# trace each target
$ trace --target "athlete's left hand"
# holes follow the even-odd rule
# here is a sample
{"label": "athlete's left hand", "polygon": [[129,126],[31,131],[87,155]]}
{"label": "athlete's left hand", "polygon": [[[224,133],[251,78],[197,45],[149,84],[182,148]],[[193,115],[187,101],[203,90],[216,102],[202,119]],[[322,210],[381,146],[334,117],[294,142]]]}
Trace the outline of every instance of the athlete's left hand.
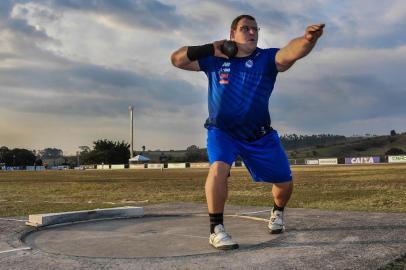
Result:
{"label": "athlete's left hand", "polygon": [[306,28],[304,37],[310,42],[316,42],[319,37],[323,34],[323,29],[325,25],[326,24],[314,24],[316,25],[311,25]]}

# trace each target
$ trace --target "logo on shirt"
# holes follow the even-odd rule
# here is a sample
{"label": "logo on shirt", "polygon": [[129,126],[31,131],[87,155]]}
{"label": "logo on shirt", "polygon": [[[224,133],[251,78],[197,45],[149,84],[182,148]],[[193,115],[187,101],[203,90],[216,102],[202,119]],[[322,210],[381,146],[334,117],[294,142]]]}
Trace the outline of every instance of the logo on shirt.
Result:
{"label": "logo on shirt", "polygon": [[250,59],[246,61],[245,66],[248,68],[252,68],[252,67],[254,64],[254,62]]}
{"label": "logo on shirt", "polygon": [[227,84],[229,83],[228,79],[229,75],[229,73],[220,73],[219,76],[220,78],[219,83],[222,84]]}
{"label": "logo on shirt", "polygon": [[229,74],[231,70],[230,67],[231,63],[229,62],[224,62],[222,65],[222,66],[219,71],[219,79],[220,77],[219,84],[225,85],[224,84],[229,84]]}

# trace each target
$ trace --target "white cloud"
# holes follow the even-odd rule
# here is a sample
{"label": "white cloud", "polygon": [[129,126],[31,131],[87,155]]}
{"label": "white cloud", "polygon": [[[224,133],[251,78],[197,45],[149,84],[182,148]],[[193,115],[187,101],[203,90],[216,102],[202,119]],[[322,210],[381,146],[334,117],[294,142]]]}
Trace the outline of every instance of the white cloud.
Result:
{"label": "white cloud", "polygon": [[146,144],[149,149],[176,149],[195,144],[203,147],[205,143],[205,131],[202,126],[207,114],[206,94],[207,80],[203,73],[181,71],[170,65],[169,56],[176,49],[185,45],[196,45],[228,37],[230,22],[238,15],[245,13],[254,15],[261,27],[259,47],[282,47],[292,38],[302,35],[308,23],[326,22],[325,34],[313,52],[286,73],[279,75],[270,105],[274,125],[282,132],[313,133],[321,132],[347,134],[381,133],[391,129],[402,130],[406,116],[402,106],[405,101],[405,76],[406,40],[401,34],[405,26],[405,4],[401,1],[378,2],[373,5],[366,1],[293,1],[285,2],[253,1],[181,1],[124,1],[40,1],[1,1],[0,6],[0,116],[0,143],[8,146],[32,148],[59,147],[71,153],[75,152],[78,145],[90,144],[94,139],[103,138],[127,140],[128,128],[127,108],[130,103],[136,106],[136,148]]}

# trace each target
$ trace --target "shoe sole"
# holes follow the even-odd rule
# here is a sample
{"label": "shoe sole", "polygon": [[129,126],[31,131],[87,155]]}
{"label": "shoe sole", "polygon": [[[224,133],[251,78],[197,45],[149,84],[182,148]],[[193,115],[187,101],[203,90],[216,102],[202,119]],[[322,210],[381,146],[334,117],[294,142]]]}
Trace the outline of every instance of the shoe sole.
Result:
{"label": "shoe sole", "polygon": [[285,230],[285,228],[284,227],[280,229],[277,229],[273,230],[268,227],[268,229],[271,235],[272,234],[280,234],[284,232]]}
{"label": "shoe sole", "polygon": [[269,230],[270,234],[280,234],[284,232],[284,230],[283,229],[279,229],[277,230]]}
{"label": "shoe sole", "polygon": [[238,244],[232,245],[220,246],[216,247],[214,246],[215,245],[209,244],[216,249],[221,250],[229,250],[238,249],[239,247],[239,245]]}

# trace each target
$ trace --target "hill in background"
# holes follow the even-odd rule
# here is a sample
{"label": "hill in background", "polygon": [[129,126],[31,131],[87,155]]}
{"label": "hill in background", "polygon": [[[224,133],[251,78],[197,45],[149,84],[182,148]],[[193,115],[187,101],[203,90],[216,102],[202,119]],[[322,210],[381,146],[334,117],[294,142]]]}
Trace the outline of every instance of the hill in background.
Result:
{"label": "hill in background", "polygon": [[[383,156],[387,155],[388,151],[392,149],[398,149],[406,153],[406,133],[393,135],[357,137],[347,137],[339,135],[287,135],[281,136],[281,141],[288,155],[289,159],[302,159],[311,158],[334,157],[340,158],[349,157],[372,156]],[[149,150],[141,153],[155,161],[159,161],[159,157],[163,155],[167,157],[169,162],[185,162],[187,158],[189,162],[207,161],[207,157],[206,148],[199,148],[196,146],[191,146],[186,150],[177,150],[163,151],[157,150],[153,151]],[[403,154],[395,152],[394,154]]]}
{"label": "hill in background", "polygon": [[[325,143],[308,146],[300,147],[293,149],[286,148],[289,158],[299,158],[322,157],[336,157],[340,158],[347,157],[372,156],[384,156],[390,154],[401,154],[406,152],[406,133],[401,134],[383,136],[363,137],[348,137],[327,141]],[[391,152],[395,149],[398,149],[398,151]],[[393,150],[388,153],[391,149]]]}

